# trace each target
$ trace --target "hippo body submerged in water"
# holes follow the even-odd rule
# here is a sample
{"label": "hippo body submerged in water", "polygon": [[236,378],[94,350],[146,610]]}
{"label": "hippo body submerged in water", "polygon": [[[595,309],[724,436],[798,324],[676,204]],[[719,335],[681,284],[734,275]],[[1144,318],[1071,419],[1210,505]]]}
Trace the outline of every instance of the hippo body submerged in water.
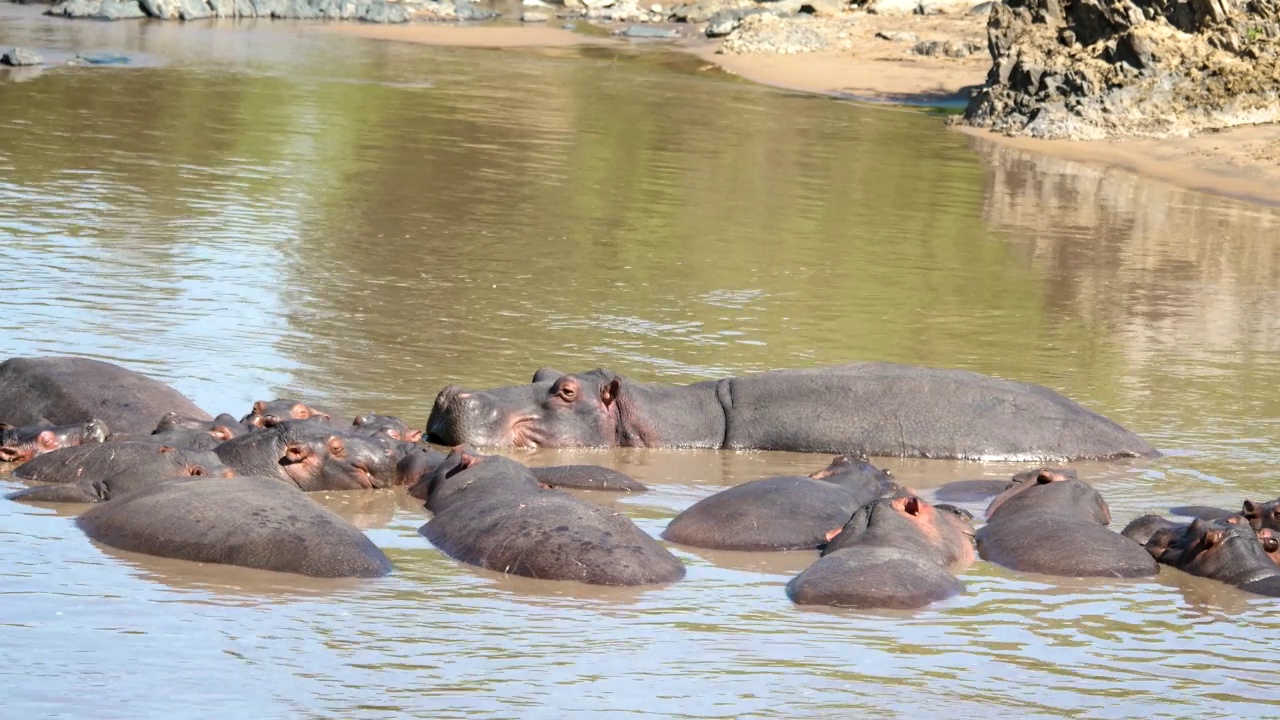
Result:
{"label": "hippo body submerged in water", "polygon": [[481,391],[447,387],[439,393],[427,427],[428,438],[440,443],[506,447],[620,446],[749,449],[951,459],[1047,460],[1105,459],[1159,455],[1147,442],[1117,424],[1044,387],[957,370],[931,369],[883,363],[857,363],[804,370],[782,370],[679,386],[636,383],[603,368],[580,374],[561,374],[548,368],[537,371],[531,384]]}

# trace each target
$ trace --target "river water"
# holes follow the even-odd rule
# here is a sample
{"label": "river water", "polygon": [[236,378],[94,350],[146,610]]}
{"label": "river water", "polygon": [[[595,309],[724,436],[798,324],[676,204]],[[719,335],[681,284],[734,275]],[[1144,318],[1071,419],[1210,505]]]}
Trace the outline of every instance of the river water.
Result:
{"label": "river water", "polygon": [[[521,383],[541,364],[574,371],[605,365],[640,380],[683,382],[748,371],[866,359],[963,368],[1049,385],[1137,430],[1167,454],[1159,460],[1078,466],[1108,497],[1117,528],[1139,513],[1191,502],[1226,505],[1280,495],[1280,210],[1174,188],[1118,171],[1036,157],[945,131],[937,116],[794,95],[733,80],[681,55],[601,49],[513,50],[453,49],[359,40],[287,23],[230,26],[49,21],[30,8],[0,9],[0,46],[20,42],[56,60],[89,50],[129,54],[131,66],[0,71],[0,264],[4,269],[0,357],[71,352],[115,361],[168,381],[208,410],[244,413],[253,400],[292,395],[353,412],[394,412],[421,427],[440,386]],[[1268,714],[1280,701],[1268,639],[1280,628],[1275,602],[1167,570],[1146,581],[1078,581],[1022,575],[980,562],[965,573],[966,594],[913,614],[797,609],[782,587],[816,555],[677,552],[689,577],[671,586],[617,591],[504,577],[451,562],[416,532],[428,515],[401,490],[327,495],[322,500],[364,528],[397,566],[385,580],[333,582],[147,558],[93,546],[71,523],[76,509],[0,504],[0,717],[384,717],[396,712],[447,717],[1188,717]],[[746,479],[821,468],[828,457],[773,453],[548,451],[518,456],[533,465],[582,460],[621,468],[654,488],[645,495],[588,498],[616,506],[652,534],[694,500]],[[883,460],[904,482],[925,491],[951,479],[1008,476],[1015,465]],[[0,492],[22,487],[0,476]]]}

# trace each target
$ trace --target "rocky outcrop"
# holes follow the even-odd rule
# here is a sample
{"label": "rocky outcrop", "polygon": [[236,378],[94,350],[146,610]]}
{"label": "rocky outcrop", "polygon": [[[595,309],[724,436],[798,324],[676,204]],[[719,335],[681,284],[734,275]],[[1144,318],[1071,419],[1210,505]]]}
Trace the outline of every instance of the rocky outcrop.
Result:
{"label": "rocky outcrop", "polygon": [[36,66],[42,64],[43,60],[37,53],[20,47],[14,47],[0,55],[0,65],[5,65],[13,67],[21,67]]}
{"label": "rocky outcrop", "polygon": [[1280,121],[1280,0],[1007,0],[992,7],[988,28],[988,43],[993,63],[985,85],[974,94],[964,115],[964,122],[1006,133],[1048,138],[1097,139],[1109,137],[1186,135],[1204,129]]}
{"label": "rocky outcrop", "polygon": [[354,20],[378,23],[401,23],[413,20],[482,20],[496,16],[493,11],[480,8],[468,0],[408,0],[400,1],[378,0],[63,0],[48,10],[46,14],[80,18],[113,20],[149,17],[167,20],[196,20],[208,18],[265,18],[321,20]]}
{"label": "rocky outcrop", "polygon": [[749,15],[742,19],[738,27],[725,40],[721,48],[722,52],[736,54],[794,54],[848,48],[852,46],[848,27],[845,22],[814,17],[809,15],[800,15],[793,17],[783,17],[769,13]]}

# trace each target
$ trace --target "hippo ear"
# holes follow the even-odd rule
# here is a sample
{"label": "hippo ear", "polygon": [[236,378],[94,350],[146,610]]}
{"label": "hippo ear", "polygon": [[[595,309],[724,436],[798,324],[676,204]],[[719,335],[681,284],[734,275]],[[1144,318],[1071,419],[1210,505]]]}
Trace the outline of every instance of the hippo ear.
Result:
{"label": "hippo ear", "polygon": [[621,387],[620,379],[615,377],[601,388],[601,401],[607,407],[617,400],[619,396]]}
{"label": "hippo ear", "polygon": [[543,367],[536,370],[531,381],[532,383],[553,382],[565,374],[555,369],[548,367]]}
{"label": "hippo ear", "polygon": [[43,451],[51,451],[59,448],[60,444],[55,433],[49,430],[44,430],[39,433],[36,438],[36,445]]}
{"label": "hippo ear", "polygon": [[301,462],[311,457],[313,454],[310,448],[304,444],[298,443],[290,443],[285,448],[282,460],[288,463],[294,463]]}

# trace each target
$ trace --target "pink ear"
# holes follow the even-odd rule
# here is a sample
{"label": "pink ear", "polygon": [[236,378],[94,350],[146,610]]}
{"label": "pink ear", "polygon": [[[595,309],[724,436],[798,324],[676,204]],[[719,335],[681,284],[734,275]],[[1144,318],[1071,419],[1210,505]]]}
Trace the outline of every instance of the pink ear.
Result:
{"label": "pink ear", "polygon": [[618,397],[620,392],[620,380],[615,378],[602,388],[601,395],[601,400],[604,405],[608,406],[614,402]]}

